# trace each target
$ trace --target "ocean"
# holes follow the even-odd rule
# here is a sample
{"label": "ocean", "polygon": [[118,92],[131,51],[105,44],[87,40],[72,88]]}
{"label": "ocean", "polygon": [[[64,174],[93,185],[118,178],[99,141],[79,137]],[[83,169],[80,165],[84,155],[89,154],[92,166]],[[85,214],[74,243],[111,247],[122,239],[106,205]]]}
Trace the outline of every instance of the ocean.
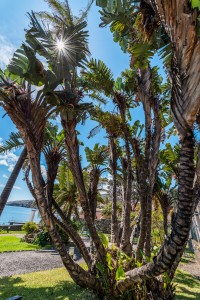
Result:
{"label": "ocean", "polygon": [[[11,223],[9,222],[24,223],[30,221],[33,213],[33,209],[32,208],[28,208],[15,206],[10,206],[6,205],[1,216],[0,217],[0,225],[7,225]],[[33,221],[37,223],[40,221],[40,217],[39,216],[38,211],[37,209],[35,213],[34,219]]]}

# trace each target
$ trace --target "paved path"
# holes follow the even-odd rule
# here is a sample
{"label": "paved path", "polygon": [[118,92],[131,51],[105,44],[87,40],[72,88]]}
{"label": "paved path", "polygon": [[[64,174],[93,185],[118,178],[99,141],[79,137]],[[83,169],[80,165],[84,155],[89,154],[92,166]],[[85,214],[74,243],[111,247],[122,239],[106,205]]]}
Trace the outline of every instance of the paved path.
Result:
{"label": "paved path", "polygon": [[0,253],[0,277],[6,276],[10,276],[16,274],[21,274],[34,272],[42,270],[47,270],[55,268],[58,268],[63,266],[60,256],[54,251],[24,251],[20,252],[10,252]]}
{"label": "paved path", "polygon": [[[28,251],[12,252],[8,252],[0,253],[0,277],[22,274],[40,271],[43,270],[48,270],[56,268],[63,267],[63,264],[59,255],[56,251],[52,250],[38,250],[34,251]],[[77,248],[75,248],[74,255],[74,261],[83,261],[79,252]],[[83,237],[84,242],[87,248],[89,245],[89,238]],[[24,235],[18,234],[14,235],[19,237],[24,236]],[[12,235],[14,234],[2,234],[2,236],[8,235]]]}

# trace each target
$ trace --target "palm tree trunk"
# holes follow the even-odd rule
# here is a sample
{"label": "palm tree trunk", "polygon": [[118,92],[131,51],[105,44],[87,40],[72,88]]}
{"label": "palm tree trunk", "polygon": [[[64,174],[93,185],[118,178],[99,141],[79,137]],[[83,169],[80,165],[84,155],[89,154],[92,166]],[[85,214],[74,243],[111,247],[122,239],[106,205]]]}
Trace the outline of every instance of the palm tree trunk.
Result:
{"label": "palm tree trunk", "polygon": [[59,220],[55,218],[56,223],[66,232],[78,248],[84,259],[89,269],[90,267],[91,269],[92,261],[91,257],[83,241],[78,233],[73,227],[70,221],[64,214],[59,206],[56,202],[54,198],[52,198],[52,203],[62,220],[62,222]]}
{"label": "palm tree trunk", "polygon": [[[90,210],[91,212],[92,220],[95,224],[96,215],[97,203],[98,185],[100,176],[100,169],[93,167],[90,173],[90,181],[89,185],[88,198]],[[90,251],[91,253],[95,253],[94,244],[91,236],[90,239]]]}
{"label": "palm tree trunk", "polygon": [[142,181],[140,184],[139,182],[139,196],[141,208],[140,227],[140,232],[137,244],[136,251],[136,261],[141,261],[142,259],[142,254],[144,247],[146,238],[147,220],[147,198],[146,186],[145,186]]}
{"label": "palm tree trunk", "polygon": [[106,252],[104,247],[98,234],[93,221],[92,218],[89,206],[88,197],[85,187],[82,170],[80,162],[79,153],[79,147],[76,132],[76,120],[71,121],[69,122],[62,118],[61,120],[62,124],[65,134],[65,139],[69,160],[70,166],[77,188],[79,192],[81,205],[83,210],[85,220],[91,236],[95,244],[96,250],[101,258],[102,262],[106,265]]}
{"label": "palm tree trunk", "polygon": [[140,223],[141,215],[141,211],[138,216],[136,218],[136,223],[132,230],[132,231],[131,235],[130,240],[132,246],[134,242],[134,239],[137,235],[139,231]]}
{"label": "palm tree trunk", "polygon": [[28,188],[31,194],[36,201],[35,192],[34,194],[34,189],[31,182],[29,178],[30,169],[30,165],[29,164],[25,172],[25,180]]}
{"label": "palm tree trunk", "polygon": [[118,244],[118,228],[117,209],[117,182],[116,178],[117,172],[117,158],[116,149],[115,138],[112,136],[109,137],[110,151],[110,166],[112,177],[113,184],[112,185],[112,206],[111,225],[111,242],[114,243]]}
{"label": "palm tree trunk", "polygon": [[188,130],[188,134],[185,135],[181,142],[180,160],[179,175],[179,181],[178,192],[179,196],[178,207],[175,219],[172,225],[172,230],[170,235],[165,241],[160,251],[157,255],[152,262],[140,268],[131,270],[126,273],[126,279],[122,280],[117,283],[117,288],[120,292],[124,292],[134,284],[134,282],[145,279],[157,276],[172,268],[173,264],[182,252],[189,235],[192,219],[194,208],[194,201],[193,184],[195,172],[194,171],[194,139],[192,130]]}
{"label": "palm tree trunk", "polygon": [[57,231],[53,220],[53,216],[49,209],[47,200],[45,196],[44,188],[45,188],[43,179],[41,174],[40,165],[40,160],[35,151],[32,151],[31,146],[28,150],[33,181],[35,193],[37,200],[41,217],[44,222],[51,237],[53,242],[55,245],[61,257],[63,263],[73,280],[79,285],[83,287],[88,287],[94,290],[101,290],[100,284],[98,280],[92,275],[83,269],[77,264],[73,261],[67,251],[65,244],[61,240],[59,235]]}
{"label": "palm tree trunk", "polygon": [[160,107],[159,101],[157,97],[152,98],[153,105],[152,103],[152,107],[154,114],[154,131],[152,135],[151,136],[151,152],[149,158],[149,190],[147,198],[147,230],[146,234],[145,251],[145,255],[150,258],[151,252],[151,237],[152,215],[152,203],[153,193],[155,182],[157,168],[159,161],[159,152],[161,137],[161,130],[162,132],[161,122],[159,114],[159,105]]}
{"label": "palm tree trunk", "polygon": [[131,243],[130,242],[131,230],[130,221],[131,207],[132,187],[132,173],[131,154],[129,142],[129,136],[127,128],[125,112],[125,108],[123,106],[119,105],[120,114],[121,116],[124,135],[125,147],[127,162],[127,174],[126,189],[124,203],[124,209],[123,228],[121,241],[121,245],[122,249],[126,254],[131,255],[132,249]]}
{"label": "palm tree trunk", "polygon": [[6,184],[6,185],[3,190],[0,197],[0,215],[1,215],[5,206],[7,202],[14,185],[17,178],[24,163],[27,157],[27,149],[25,146],[13,170]]}

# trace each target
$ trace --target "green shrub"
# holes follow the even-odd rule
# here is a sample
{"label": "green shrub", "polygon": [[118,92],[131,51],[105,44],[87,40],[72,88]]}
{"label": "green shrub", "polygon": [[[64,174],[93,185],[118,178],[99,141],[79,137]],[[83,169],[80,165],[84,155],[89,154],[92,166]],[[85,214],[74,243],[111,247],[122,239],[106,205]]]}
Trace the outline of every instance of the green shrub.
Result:
{"label": "green shrub", "polygon": [[58,226],[56,226],[59,234],[63,242],[67,245],[69,241],[69,237],[63,230],[63,229]]}
{"label": "green shrub", "polygon": [[50,236],[47,230],[43,230],[39,232],[38,232],[33,242],[33,243],[42,247],[49,245],[53,244],[52,243],[51,237]]}
{"label": "green shrub", "polygon": [[36,223],[34,222],[28,222],[24,224],[22,228],[23,232],[24,230],[26,234],[28,234],[32,233],[37,232],[39,228],[38,227]]}

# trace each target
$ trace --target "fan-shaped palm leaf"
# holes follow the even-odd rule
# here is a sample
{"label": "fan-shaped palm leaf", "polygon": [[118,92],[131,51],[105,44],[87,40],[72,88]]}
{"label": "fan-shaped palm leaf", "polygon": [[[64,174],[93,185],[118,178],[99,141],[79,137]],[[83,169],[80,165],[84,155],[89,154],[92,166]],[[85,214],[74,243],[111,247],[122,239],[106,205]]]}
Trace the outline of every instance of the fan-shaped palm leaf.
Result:
{"label": "fan-shaped palm leaf", "polygon": [[89,85],[88,89],[97,90],[97,91],[102,92],[107,96],[111,95],[113,91],[114,83],[113,75],[112,74],[110,69],[105,65],[103,61],[94,59],[91,59],[88,63],[88,70],[82,72],[82,74]]}
{"label": "fan-shaped palm leaf", "polygon": [[13,131],[10,135],[9,139],[4,142],[3,145],[0,146],[0,153],[5,153],[14,149],[15,150],[20,147],[24,146],[24,143],[21,137],[21,134],[18,132],[14,133]]}

